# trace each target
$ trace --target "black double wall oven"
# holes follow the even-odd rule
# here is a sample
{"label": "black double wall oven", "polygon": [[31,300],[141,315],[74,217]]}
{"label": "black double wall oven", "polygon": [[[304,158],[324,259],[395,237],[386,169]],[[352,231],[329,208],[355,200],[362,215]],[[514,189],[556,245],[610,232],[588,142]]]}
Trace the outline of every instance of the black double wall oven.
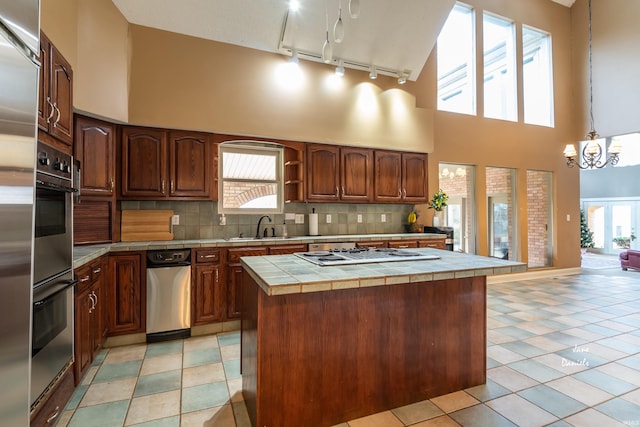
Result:
{"label": "black double wall oven", "polygon": [[38,150],[36,181],[33,277],[32,349],[31,386],[31,404],[35,405],[40,397],[73,360],[73,306],[75,281],[73,276],[72,263],[73,240],[72,213],[73,196],[76,192],[73,183],[73,164],[71,156],[45,144],[38,143]]}

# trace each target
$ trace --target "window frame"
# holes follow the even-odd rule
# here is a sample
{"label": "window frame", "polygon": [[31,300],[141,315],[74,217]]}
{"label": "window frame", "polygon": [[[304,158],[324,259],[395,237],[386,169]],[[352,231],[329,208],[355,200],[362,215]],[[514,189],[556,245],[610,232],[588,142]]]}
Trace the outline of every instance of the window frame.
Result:
{"label": "window frame", "polygon": [[[236,140],[232,141],[226,141],[218,145],[218,214],[236,214],[245,215],[268,214],[281,214],[284,210],[284,146],[276,143],[246,140]],[[276,158],[275,164],[276,168],[274,180],[260,180],[250,179],[224,178],[224,152],[229,152],[245,154],[262,155],[269,154]],[[225,201],[224,194],[225,182],[238,182],[276,184],[276,208],[255,208],[225,207]]]}

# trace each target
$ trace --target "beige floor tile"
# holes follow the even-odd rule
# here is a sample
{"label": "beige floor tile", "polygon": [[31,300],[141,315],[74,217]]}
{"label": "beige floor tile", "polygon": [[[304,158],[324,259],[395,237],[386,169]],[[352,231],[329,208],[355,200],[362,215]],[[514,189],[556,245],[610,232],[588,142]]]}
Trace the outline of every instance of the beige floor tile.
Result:
{"label": "beige floor tile", "polygon": [[518,318],[527,321],[532,321],[544,319],[545,317],[543,316],[538,312],[522,311],[518,311],[520,312],[515,312],[509,313],[510,316]]}
{"label": "beige floor tile", "polygon": [[554,352],[560,350],[565,349],[567,346],[563,344],[556,342],[545,337],[540,336],[531,337],[523,340],[525,342],[535,346],[541,349],[546,350],[550,352]]}
{"label": "beige floor tile", "polygon": [[144,422],[168,417],[180,414],[180,399],[181,393],[179,389],[172,391],[145,396],[132,399],[125,423],[126,426]]}
{"label": "beige floor tile", "polygon": [[226,377],[225,378],[224,368],[222,363],[214,363],[216,364],[203,365],[190,368],[186,368],[183,370],[182,383],[182,388],[221,381],[225,381]]}
{"label": "beige floor tile", "polygon": [[428,400],[423,401],[408,405],[393,409],[392,413],[406,425],[414,424],[415,423],[428,420],[438,416],[443,415],[443,411],[432,402]]}
{"label": "beige floor tile", "polygon": [[487,338],[488,342],[496,344],[501,344],[509,342],[514,341],[514,338],[512,337],[497,331],[493,330],[488,330],[487,333]]}
{"label": "beige floor tile", "polygon": [[610,361],[617,360],[628,356],[628,354],[614,349],[613,348],[595,343],[588,343],[589,352],[597,356],[601,357]]}
{"label": "beige floor tile", "polygon": [[490,407],[494,410],[520,427],[536,427],[549,424],[558,420],[558,418],[547,412],[516,394],[511,394],[486,402],[486,405]]}
{"label": "beige floor tile", "polygon": [[640,389],[637,389],[627,394],[622,396],[622,398],[639,406],[640,406]]}
{"label": "beige floor tile", "polygon": [[547,311],[561,315],[568,315],[576,312],[574,310],[563,307],[557,307],[553,306],[551,307],[544,307],[545,311]]}
{"label": "beige floor tile", "polygon": [[597,367],[596,370],[597,370],[632,384],[640,385],[640,371],[639,371],[617,363],[610,363]]}
{"label": "beige floor tile", "polygon": [[432,419],[415,424],[412,424],[411,427],[459,427],[459,424],[457,423],[447,415],[443,415]]}
{"label": "beige floor tile", "polygon": [[198,337],[193,337],[188,339],[184,341],[184,352],[192,351],[196,350],[218,348],[218,342],[217,337],[218,336],[214,335]]}
{"label": "beige floor tile", "polygon": [[564,421],[575,427],[625,427],[625,425],[593,409],[589,409],[564,419]]}
{"label": "beige floor tile", "polygon": [[566,375],[570,375],[589,369],[589,367],[585,365],[579,364],[565,358],[557,354],[548,354],[540,356],[531,359],[550,367]]}
{"label": "beige floor tile", "polygon": [[487,371],[487,378],[512,391],[519,391],[539,384],[538,382],[510,368],[502,366],[503,367],[492,368]]}
{"label": "beige floor tile", "polygon": [[234,378],[227,381],[228,389],[229,389],[229,393],[232,402],[243,402],[242,387],[242,377],[239,378]]}
{"label": "beige floor tile", "polygon": [[97,383],[89,386],[84,396],[79,405],[81,407],[83,407],[122,400],[131,399],[137,381],[136,377],[113,381]]}
{"label": "beige floor tile", "polygon": [[220,350],[222,360],[228,360],[239,359],[240,357],[240,344],[236,344],[234,345],[230,345],[221,347]]}
{"label": "beige floor tile", "polygon": [[463,391],[459,391],[431,399],[431,401],[446,413],[449,413],[481,403],[472,396],[467,393]]}
{"label": "beige floor tile", "polygon": [[593,406],[615,397],[596,387],[590,385],[571,377],[564,377],[559,379],[548,382],[546,385],[589,406]]}
{"label": "beige floor tile", "polygon": [[522,329],[535,334],[542,335],[553,332],[554,330],[545,326],[537,324],[533,322],[524,322],[519,324],[518,323],[518,328]]}
{"label": "beige floor tile", "polygon": [[103,363],[104,364],[120,363],[123,362],[143,359],[146,351],[146,345],[135,345],[133,346],[127,346],[111,348],[107,354]]}
{"label": "beige floor tile", "polygon": [[56,427],[66,427],[71,419],[74,413],[74,410],[64,410],[60,415],[57,422]]}
{"label": "beige floor tile", "polygon": [[353,420],[348,422],[349,427],[403,427],[402,422],[389,411],[383,412]]}
{"label": "beige floor tile", "polygon": [[584,325],[588,323],[585,321],[571,317],[570,315],[565,315],[567,316],[560,316],[552,319],[565,324],[569,326],[570,327],[579,327]]}
{"label": "beige floor tile", "polygon": [[223,405],[223,406],[197,411],[186,413],[181,416],[181,427],[236,427],[233,411],[231,405]]}
{"label": "beige floor tile", "polygon": [[91,366],[87,371],[82,379],[81,384],[82,385],[90,385],[99,369],[99,366]]}
{"label": "beige floor tile", "polygon": [[182,353],[177,353],[144,359],[140,372],[140,376],[156,373],[182,369]]}
{"label": "beige floor tile", "polygon": [[632,334],[623,334],[615,337],[618,339],[624,342],[637,345],[640,346],[640,337]]}
{"label": "beige floor tile", "polygon": [[[498,345],[494,345],[487,348],[487,357],[491,358],[503,364],[507,364],[525,359],[527,358],[521,354],[515,352],[507,349]],[[513,337],[511,340],[513,341]]]}
{"label": "beige floor tile", "polygon": [[568,329],[562,332],[588,341],[595,341],[606,337],[599,334],[586,330],[579,328]]}
{"label": "beige floor tile", "polygon": [[629,332],[637,329],[632,326],[631,326],[617,322],[613,320],[604,320],[606,321],[599,322],[598,325],[601,326],[622,332]]}

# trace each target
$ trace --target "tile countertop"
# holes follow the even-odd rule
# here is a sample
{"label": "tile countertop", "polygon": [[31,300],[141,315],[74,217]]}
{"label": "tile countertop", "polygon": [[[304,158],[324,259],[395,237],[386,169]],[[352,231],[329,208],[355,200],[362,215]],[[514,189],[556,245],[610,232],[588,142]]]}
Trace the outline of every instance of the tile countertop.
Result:
{"label": "tile countertop", "polygon": [[381,234],[347,235],[307,236],[299,236],[286,238],[238,239],[212,239],[190,240],[154,241],[128,242],[74,247],[73,254],[73,267],[77,268],[109,252],[126,251],[139,251],[161,249],[173,249],[211,247],[240,247],[269,246],[302,243],[349,242],[362,242],[383,240],[387,241],[445,239],[446,234],[420,233],[403,233],[401,234]]}
{"label": "tile countertop", "polygon": [[478,276],[484,276],[522,272],[526,271],[526,263],[429,248],[415,249],[423,254],[438,255],[439,259],[432,260],[402,261],[336,266],[317,266],[294,255],[264,256],[241,257],[241,263],[267,295],[280,295],[354,288],[363,287],[401,284]]}

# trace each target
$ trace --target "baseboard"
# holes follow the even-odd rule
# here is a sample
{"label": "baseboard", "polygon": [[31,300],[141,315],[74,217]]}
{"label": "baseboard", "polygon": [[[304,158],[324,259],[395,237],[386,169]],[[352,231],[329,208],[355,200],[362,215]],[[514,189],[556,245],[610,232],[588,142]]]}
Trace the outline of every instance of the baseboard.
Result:
{"label": "baseboard", "polygon": [[582,270],[579,266],[574,268],[554,269],[541,269],[531,270],[521,273],[514,273],[501,275],[487,276],[487,284],[494,284],[525,280],[541,279],[562,276],[582,274]]}

